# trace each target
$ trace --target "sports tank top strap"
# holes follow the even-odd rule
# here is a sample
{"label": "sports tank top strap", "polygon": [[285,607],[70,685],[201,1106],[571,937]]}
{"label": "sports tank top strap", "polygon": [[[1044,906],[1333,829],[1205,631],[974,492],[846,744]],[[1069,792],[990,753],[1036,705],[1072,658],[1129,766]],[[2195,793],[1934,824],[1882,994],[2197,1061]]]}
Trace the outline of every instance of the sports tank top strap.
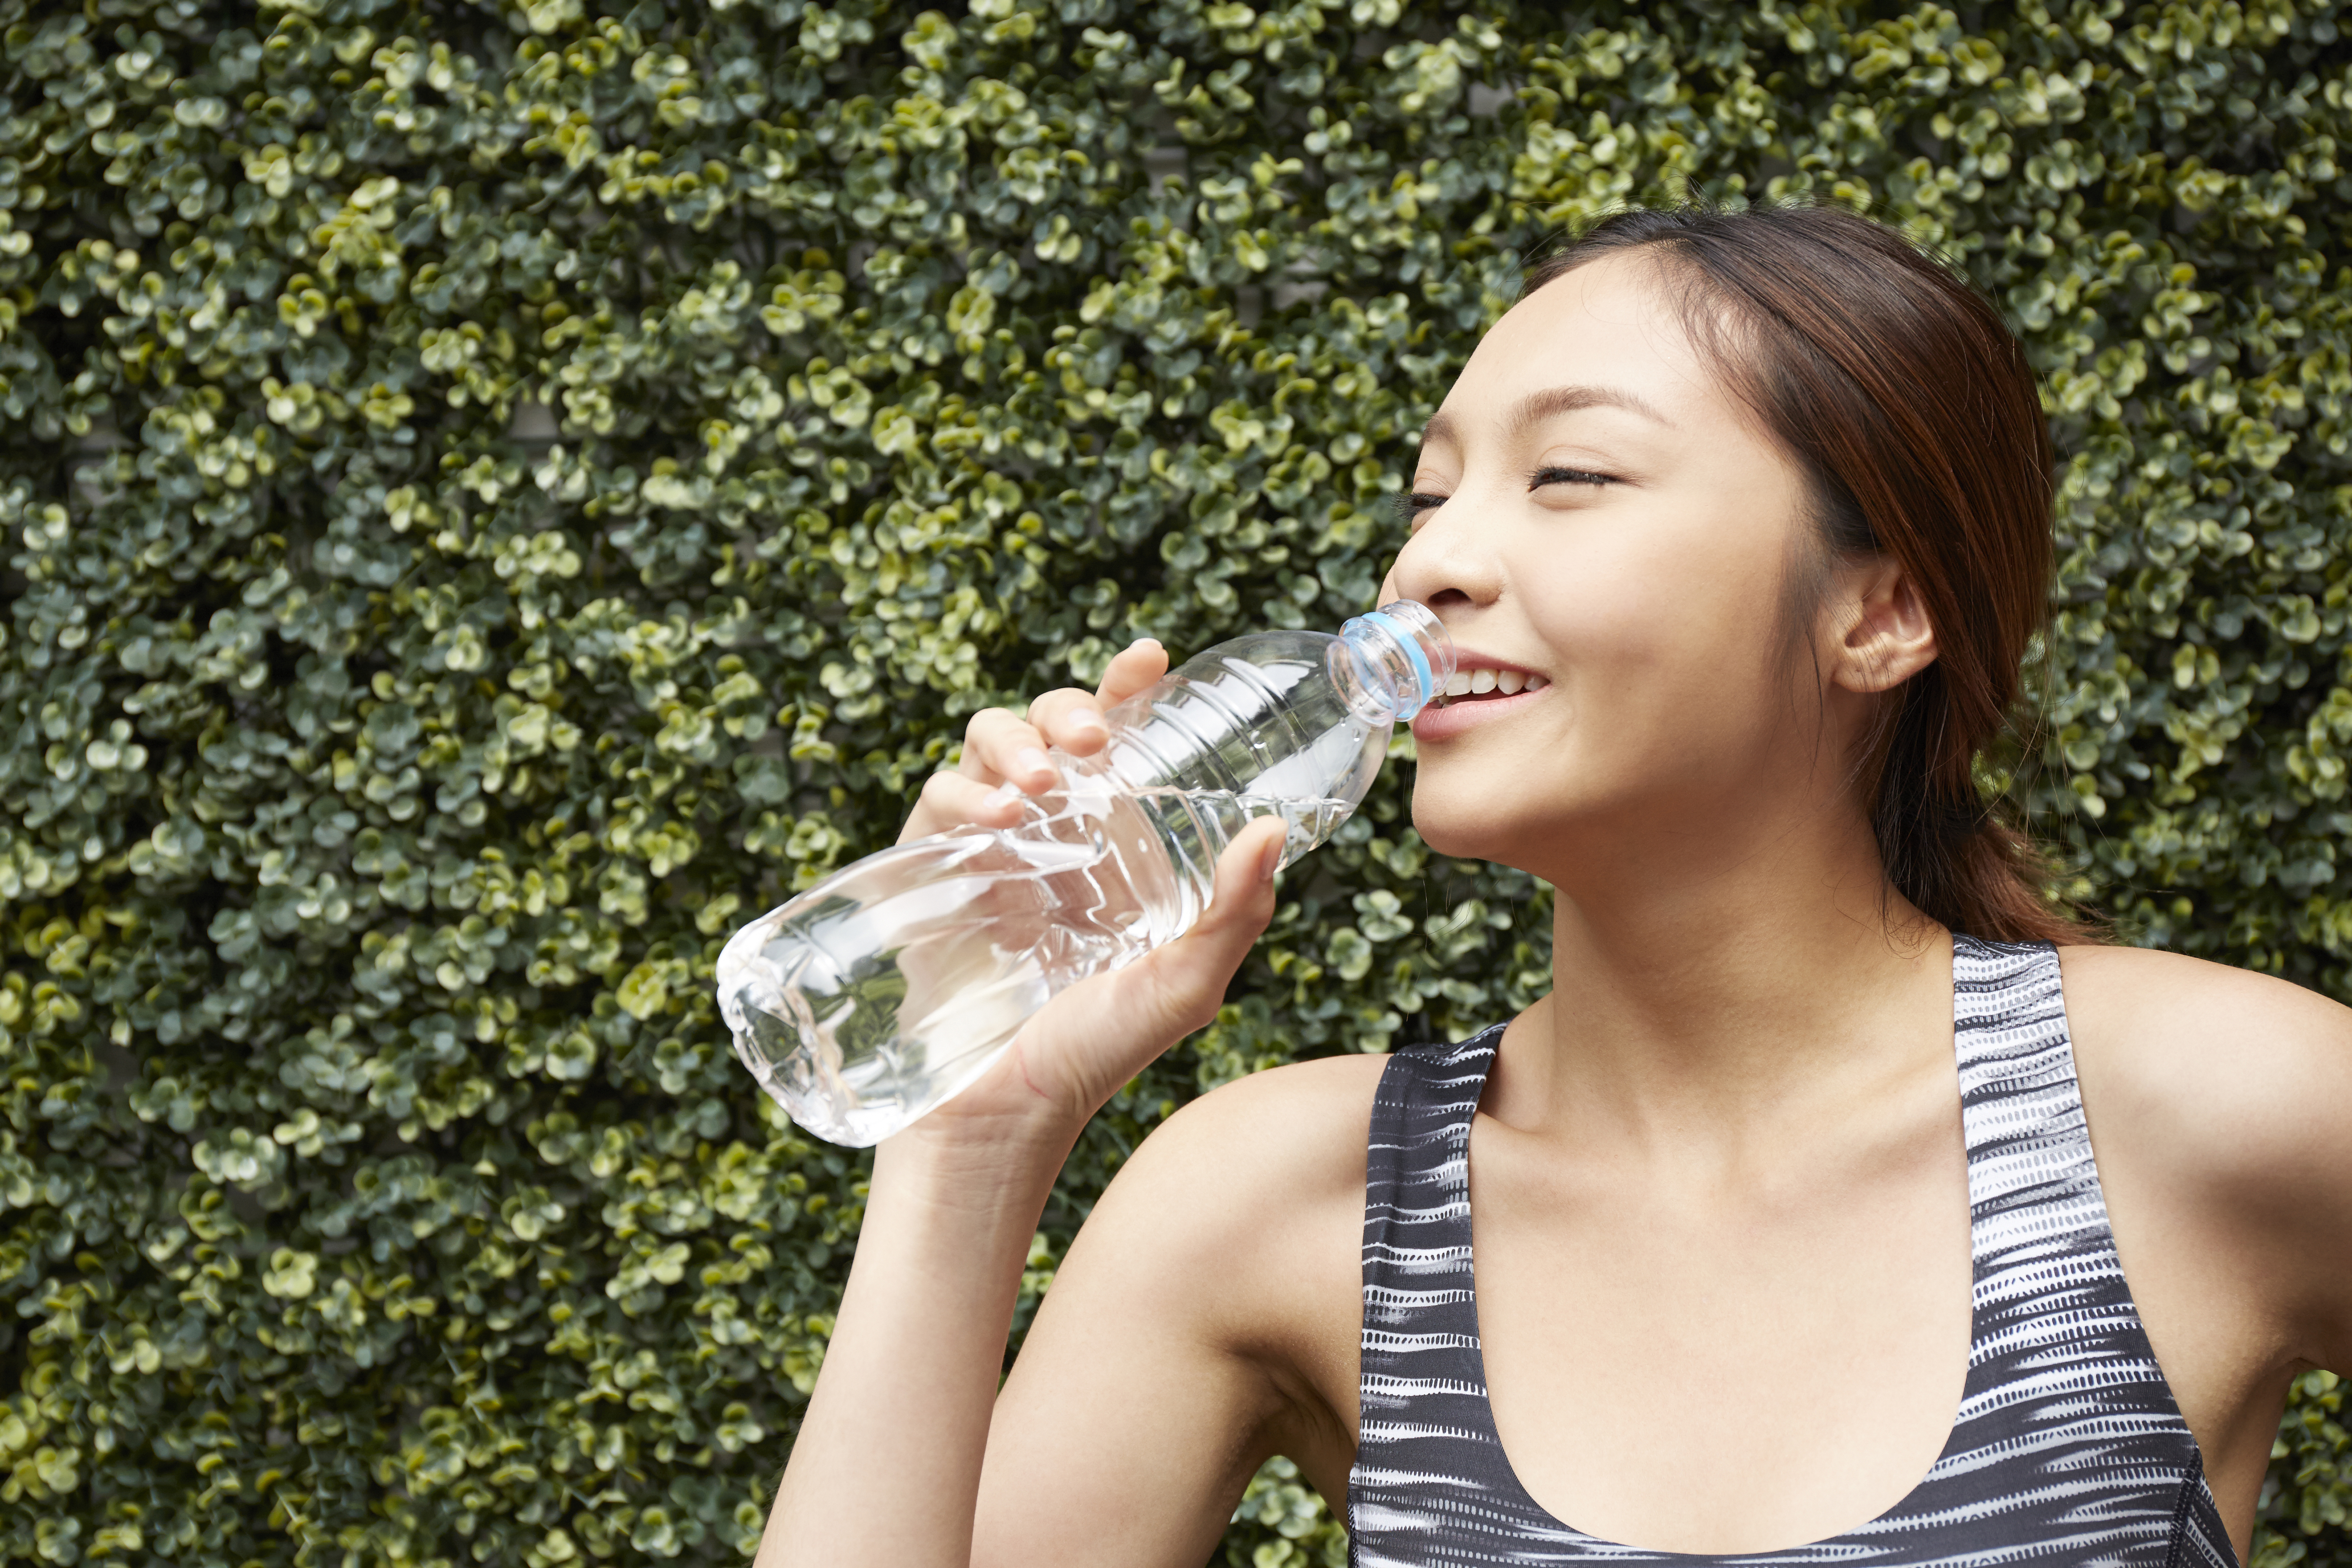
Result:
{"label": "sports tank top strap", "polygon": [[[1428,1466],[1483,1471],[1502,1463],[1487,1410],[1475,1309],[1467,1162],[1470,1127],[1503,1026],[1498,1025],[1455,1046],[1415,1046],[1393,1053],[1380,1083],[1371,1119],[1362,1261],[1363,1298],[1359,1463],[1351,1479],[1351,1531],[1381,1526],[1381,1500],[1410,1475]],[[1492,1445],[1495,1451],[1471,1459],[1469,1453]],[[1369,1501],[1370,1518],[1354,1516]]]}
{"label": "sports tank top strap", "polygon": [[1954,1043],[1967,1146],[1973,1267],[1972,1344],[1962,1405],[1942,1453],[1920,1484],[1882,1516],[1821,1542],[1733,1556],[1675,1553],[1605,1542],[1552,1517],[1524,1490],[1503,1449],[1487,1399],[1472,1261],[1469,1135],[1502,1026],[1459,1043],[1400,1049],[1386,1067],[1371,1118],[1364,1241],[1360,1440],[1348,1498],[1352,1563],[1363,1568],[1567,1563],[1992,1565],[2236,1568],[2196,1447],[2150,1349],[2116,1258],[2074,1068],[2055,950],[1954,937]]}

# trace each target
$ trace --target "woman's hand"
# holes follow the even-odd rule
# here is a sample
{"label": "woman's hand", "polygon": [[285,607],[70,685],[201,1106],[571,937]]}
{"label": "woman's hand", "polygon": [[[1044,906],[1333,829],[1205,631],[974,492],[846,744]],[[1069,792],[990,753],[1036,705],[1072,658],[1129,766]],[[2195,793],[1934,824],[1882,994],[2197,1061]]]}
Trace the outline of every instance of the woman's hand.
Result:
{"label": "woman's hand", "polygon": [[[1282,823],[1269,818],[1239,834],[1218,860],[1213,902],[1186,935],[1122,969],[1074,984],[1030,1020],[1005,1055],[982,1079],[897,1136],[963,1144],[1042,1139],[1055,1162],[1087,1119],[1135,1074],[1181,1037],[1213,1021],[1231,977],[1274,912],[1271,879],[1286,839]],[[1112,660],[1097,692],[1064,688],[1035,699],[1024,720],[1003,709],[985,710],[970,720],[959,767],[932,776],[901,833],[900,842],[967,825],[1010,827],[1024,817],[1022,796],[1045,794],[1059,783],[1047,746],[1081,758],[1098,752],[1109,739],[1103,710],[1154,684],[1167,671],[1167,654],[1155,640],[1134,642]]]}

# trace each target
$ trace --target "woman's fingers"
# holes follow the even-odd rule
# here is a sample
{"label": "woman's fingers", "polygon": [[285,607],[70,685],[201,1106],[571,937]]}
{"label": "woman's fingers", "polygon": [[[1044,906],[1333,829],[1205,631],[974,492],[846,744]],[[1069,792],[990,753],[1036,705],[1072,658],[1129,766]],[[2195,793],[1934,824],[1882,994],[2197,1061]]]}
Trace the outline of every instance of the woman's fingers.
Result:
{"label": "woman's fingers", "polygon": [[1045,694],[1030,704],[1029,720],[1049,743],[1075,756],[1091,756],[1108,742],[1109,732],[1103,710],[1150,686],[1165,673],[1168,662],[1166,651],[1156,640],[1146,638],[1130,645],[1110,661],[1097,692],[1089,693],[1078,689],[1063,689]]}
{"label": "woman's fingers", "polygon": [[993,784],[1004,781],[1033,794],[1052,785],[1056,774],[1045,747],[1048,742],[1034,725],[1001,708],[981,710],[968,722],[959,773]]}
{"label": "woman's fingers", "polygon": [[1021,820],[1024,809],[1019,795],[999,785],[956,772],[941,772],[927,780],[898,840],[902,843],[971,824],[994,828],[1013,826]]}
{"label": "woman's fingers", "polygon": [[1148,961],[1161,972],[1153,977],[1165,986],[1178,1028],[1173,1039],[1213,1022],[1232,977],[1272,918],[1276,904],[1273,880],[1286,844],[1286,825],[1270,816],[1252,823],[1230,843],[1217,862],[1213,902],[1183,937],[1153,953]]}
{"label": "woman's fingers", "polygon": [[1081,758],[1099,752],[1109,737],[1103,709],[1151,685],[1167,668],[1167,654],[1156,640],[1146,638],[1132,644],[1111,660],[1097,693],[1067,688],[1046,693],[1031,703],[1025,718],[998,707],[975,713],[968,722],[961,754],[955,771],[929,780],[901,833],[900,843],[967,824],[1008,827],[1022,819],[1019,803],[997,786],[1009,784],[1021,794],[1039,795],[1055,786],[1059,774],[1049,747]]}
{"label": "woman's fingers", "polygon": [[1112,659],[1097,694],[1073,688],[1047,692],[1031,702],[1025,719],[1002,708],[982,710],[968,722],[959,773],[991,783],[1008,782],[1033,795],[1052,786],[1056,773],[1047,749],[1056,746],[1072,755],[1086,756],[1098,751],[1109,736],[1102,710],[1156,681],[1167,668],[1167,652],[1153,639],[1139,639]]}
{"label": "woman's fingers", "polygon": [[1040,696],[1030,704],[1029,721],[1047,742],[1074,756],[1089,756],[1100,749],[1109,736],[1098,699],[1092,693],[1075,688],[1056,689]]}
{"label": "woman's fingers", "polygon": [[1097,699],[1105,708],[1116,704],[1152,685],[1165,674],[1170,664],[1166,649],[1155,639],[1146,637],[1130,644],[1111,660],[1097,689]]}

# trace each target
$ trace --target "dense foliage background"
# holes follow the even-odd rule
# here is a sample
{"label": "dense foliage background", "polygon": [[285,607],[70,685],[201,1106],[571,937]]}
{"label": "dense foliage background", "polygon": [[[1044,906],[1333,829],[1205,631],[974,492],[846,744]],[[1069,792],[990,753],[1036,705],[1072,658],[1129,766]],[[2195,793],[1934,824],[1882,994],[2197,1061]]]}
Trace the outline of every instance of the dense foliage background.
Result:
{"label": "dense foliage background", "polygon": [[[0,668],[0,1561],[565,1564],[585,1556],[730,1561],[748,1549],[823,1349],[860,1210],[862,1159],[797,1137],[732,1063],[710,1000],[710,961],[733,924],[888,837],[976,708],[1087,676],[1136,632],[1185,653],[1244,626],[1333,624],[1370,602],[1415,431],[1540,238],[1626,200],[1820,192],[1868,202],[1960,257],[2028,334],[2067,462],[2046,727],[1988,786],[2013,790],[2127,934],[2352,994],[2347,541],[2352,538],[2352,279],[2346,275],[2352,56],[2331,5],[2190,3],[1452,5],[1364,0],[976,0],[969,15],[801,0],[0,0],[0,510],[10,537]],[[1465,1030],[1527,1004],[1546,984],[1546,895],[1524,878],[1431,858],[1406,824],[1403,765],[1286,898],[1223,1018],[1122,1095],[1077,1152],[1034,1255],[1033,1300],[1092,1196],[1148,1128],[1198,1089],[1288,1058]],[[2303,1381],[2265,1499],[2263,1562],[2352,1564],[2352,1457],[2333,1379]],[[1344,1560],[1330,1512],[1278,1461],[1247,1497],[1224,1555],[1261,1568]],[[1691,1390],[1692,1486],[1708,1484],[1706,1391]]]}

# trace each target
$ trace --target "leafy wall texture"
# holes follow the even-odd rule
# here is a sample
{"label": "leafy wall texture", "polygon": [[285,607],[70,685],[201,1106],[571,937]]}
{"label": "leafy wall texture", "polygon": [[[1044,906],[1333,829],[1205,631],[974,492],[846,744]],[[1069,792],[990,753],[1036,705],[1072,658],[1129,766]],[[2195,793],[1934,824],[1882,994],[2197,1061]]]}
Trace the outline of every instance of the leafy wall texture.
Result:
{"label": "leafy wall texture", "polygon": [[[1821,193],[1868,203],[1960,258],[2027,333],[2064,456],[2060,584],[2040,734],[1984,781],[2029,803],[2074,884],[2135,937],[2352,994],[2347,539],[2352,537],[2351,46],[2331,5],[2244,3],[1459,5],[1381,0],[976,0],[964,16],[866,0],[0,0],[0,516],[9,535],[0,696],[0,1561],[357,1565],[736,1560],[747,1550],[823,1352],[861,1208],[863,1161],[795,1134],[732,1063],[710,1000],[712,957],[733,924],[887,838],[974,709],[1087,676],[1139,632],[1186,653],[1246,626],[1331,626],[1371,599],[1416,431],[1541,239],[1628,200]],[[1087,1134],[1034,1247],[1032,1302],[1091,1199],[1139,1138],[1187,1096],[1271,1062],[1467,1030],[1528,1004],[1547,983],[1547,895],[1525,877],[1433,857],[1409,829],[1403,764],[1286,898],[1221,1021],[1131,1086]],[[2352,1564],[2342,1386],[2304,1380],[2266,1494],[2262,1562]],[[1223,1559],[1262,1568],[1344,1561],[1333,1512],[1278,1461],[1245,1498]],[[1707,1485],[1709,1400],[1690,1390],[1691,1486]]]}

